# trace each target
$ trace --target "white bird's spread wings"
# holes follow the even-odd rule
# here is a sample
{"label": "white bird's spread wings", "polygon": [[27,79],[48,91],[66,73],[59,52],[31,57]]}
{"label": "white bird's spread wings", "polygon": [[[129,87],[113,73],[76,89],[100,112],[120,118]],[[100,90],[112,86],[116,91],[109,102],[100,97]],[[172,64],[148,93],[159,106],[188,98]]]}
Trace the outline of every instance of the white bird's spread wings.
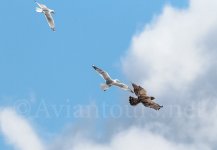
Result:
{"label": "white bird's spread wings", "polygon": [[108,73],[101,69],[93,65],[92,66],[103,79],[104,77],[104,80],[109,81],[107,80],[112,80]]}
{"label": "white bird's spread wings", "polygon": [[101,87],[104,91],[108,89],[111,85],[114,85],[124,90],[128,90],[133,93],[134,93],[126,84],[122,83],[116,79],[116,80],[111,79],[111,78],[108,73],[101,69],[93,65],[92,66],[97,72],[100,76],[106,80],[106,84],[103,84]]}
{"label": "white bird's spread wings", "polygon": [[117,86],[122,89],[124,90],[128,90],[132,92],[133,94],[133,91],[125,84],[118,81],[119,82],[114,82],[113,85]]}
{"label": "white bird's spread wings", "polygon": [[40,8],[36,7],[36,11],[42,13],[44,13],[45,16],[49,26],[54,32],[55,30],[55,25],[54,20],[52,16],[51,12],[55,12],[52,10],[51,10],[46,6],[37,2],[36,0],[35,2],[39,7]]}
{"label": "white bird's spread wings", "polygon": [[53,31],[55,31],[55,27],[54,20],[50,12],[46,12],[45,15],[45,16],[50,27]]}

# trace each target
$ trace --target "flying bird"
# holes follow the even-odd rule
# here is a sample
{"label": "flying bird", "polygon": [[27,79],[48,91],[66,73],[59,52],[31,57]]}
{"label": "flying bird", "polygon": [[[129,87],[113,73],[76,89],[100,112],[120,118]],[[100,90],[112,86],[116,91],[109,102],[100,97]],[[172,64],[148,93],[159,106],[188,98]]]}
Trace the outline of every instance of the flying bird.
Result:
{"label": "flying bird", "polygon": [[101,69],[93,65],[92,67],[96,70],[99,75],[105,80],[105,83],[101,84],[101,89],[105,91],[108,89],[113,85],[118,87],[124,90],[127,90],[133,93],[133,92],[126,84],[122,83],[117,79],[112,79],[109,75],[108,73]]}
{"label": "flying bird", "polygon": [[134,87],[134,92],[137,97],[138,98],[131,97],[130,95],[129,100],[129,101],[132,106],[134,106],[140,103],[142,103],[144,106],[155,109],[156,110],[158,110],[164,106],[161,106],[153,101],[155,98],[151,96],[149,96],[147,95],[147,91],[143,88],[142,87],[137,85],[133,83],[132,82],[133,89]]}
{"label": "flying bird", "polygon": [[53,20],[52,14],[55,14],[54,10],[50,9],[46,6],[43,4],[41,4],[36,1],[34,2],[39,6],[37,7],[36,8],[36,12],[43,13],[45,16],[49,26],[53,31],[55,31],[55,27],[54,18]]}

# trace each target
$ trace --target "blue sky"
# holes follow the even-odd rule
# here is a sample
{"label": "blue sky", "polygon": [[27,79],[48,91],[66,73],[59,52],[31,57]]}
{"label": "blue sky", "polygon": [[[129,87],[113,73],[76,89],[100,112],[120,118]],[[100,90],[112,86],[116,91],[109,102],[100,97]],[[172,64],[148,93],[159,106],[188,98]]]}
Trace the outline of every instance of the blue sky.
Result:
{"label": "blue sky", "polygon": [[[39,133],[42,133],[42,137],[58,134],[67,124],[75,124],[78,120],[72,117],[66,118],[64,116],[47,118],[42,115],[35,117],[34,114],[42,100],[49,105],[57,105],[66,104],[68,98],[70,105],[86,105],[93,101],[96,105],[104,103],[111,105],[119,103],[118,99],[122,96],[129,96],[127,92],[114,88],[105,93],[100,90],[99,84],[103,81],[90,66],[94,64],[110,72],[111,76],[129,84],[130,83],[122,71],[120,62],[121,56],[125,55],[131,43],[132,38],[134,34],[143,29],[144,25],[152,20],[153,17],[161,13],[165,4],[170,4],[177,8],[183,8],[188,6],[187,0],[148,0],[136,0],[136,2],[131,0],[116,0],[104,1],[96,0],[90,1],[86,0],[74,1],[40,1],[56,11],[54,17],[56,25],[56,32],[51,32],[43,15],[35,12],[36,4],[32,1],[16,1],[18,0],[8,1],[4,0],[1,4],[0,9],[0,16],[1,20],[0,25],[0,42],[0,67],[1,71],[0,86],[0,104],[3,106],[13,106],[21,101],[30,101],[31,109],[30,113],[25,114],[37,128]],[[0,148],[7,150],[12,149],[0,135]],[[98,123],[105,121],[101,118]]]}

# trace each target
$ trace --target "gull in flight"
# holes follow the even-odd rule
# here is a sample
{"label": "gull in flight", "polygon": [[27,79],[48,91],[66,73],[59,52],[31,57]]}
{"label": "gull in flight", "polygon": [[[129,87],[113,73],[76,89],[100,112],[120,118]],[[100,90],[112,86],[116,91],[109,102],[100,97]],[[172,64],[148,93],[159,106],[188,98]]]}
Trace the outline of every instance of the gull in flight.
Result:
{"label": "gull in flight", "polygon": [[118,87],[124,90],[128,90],[133,93],[134,93],[126,84],[122,83],[117,79],[112,79],[109,75],[108,73],[101,69],[93,65],[92,67],[96,70],[99,75],[106,81],[105,83],[101,84],[101,89],[105,91],[110,87],[113,85]]}
{"label": "gull in flight", "polygon": [[39,4],[36,0],[35,3],[39,6],[37,7],[36,8],[36,12],[43,13],[45,16],[47,20],[49,27],[54,31],[55,31],[55,27],[54,20],[52,16],[52,14],[55,14],[54,10],[49,9],[48,7],[43,4]]}

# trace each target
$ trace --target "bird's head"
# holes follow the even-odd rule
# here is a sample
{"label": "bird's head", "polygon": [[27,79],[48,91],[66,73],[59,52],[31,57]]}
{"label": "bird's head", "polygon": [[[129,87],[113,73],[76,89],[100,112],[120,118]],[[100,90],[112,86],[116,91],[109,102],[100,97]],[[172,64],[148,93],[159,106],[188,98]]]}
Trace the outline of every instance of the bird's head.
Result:
{"label": "bird's head", "polygon": [[53,10],[51,10],[50,13],[55,14],[55,11]]}
{"label": "bird's head", "polygon": [[134,89],[135,88],[138,86],[134,83],[131,83]]}

